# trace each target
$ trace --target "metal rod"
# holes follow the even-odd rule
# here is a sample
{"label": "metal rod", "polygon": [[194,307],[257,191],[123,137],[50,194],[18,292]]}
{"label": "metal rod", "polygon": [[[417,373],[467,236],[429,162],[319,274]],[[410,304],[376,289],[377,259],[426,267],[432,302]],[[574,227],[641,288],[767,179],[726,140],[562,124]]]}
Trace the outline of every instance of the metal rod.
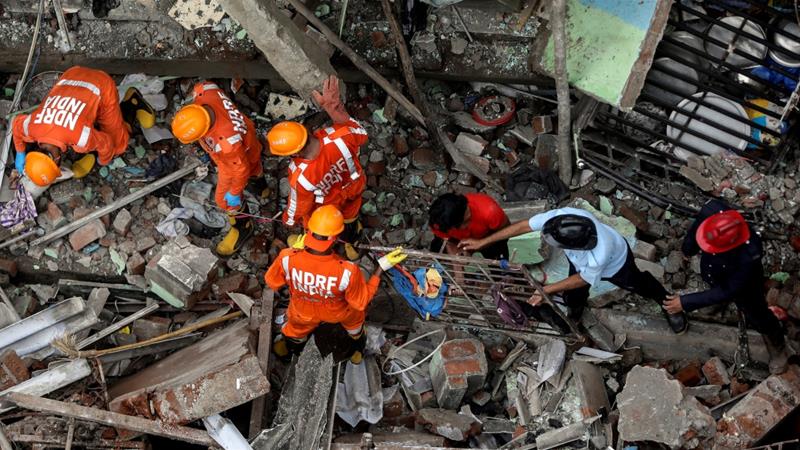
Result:
{"label": "metal rod", "polygon": [[42,236],[44,233],[44,229],[37,227],[13,238],[3,242],[4,243],[0,243],[0,249],[8,247],[18,242],[26,239],[32,236]]}
{"label": "metal rod", "polygon": [[62,237],[74,231],[93,220],[98,219],[143,197],[194,172],[195,169],[201,165],[200,161],[195,160],[190,162],[184,167],[152,183],[145,187],[116,200],[110,204],[98,209],[78,220],[63,226],[38,239],[35,240],[29,245],[34,246],[45,244],[54,240]]}
{"label": "metal rod", "polygon": [[64,450],[71,450],[72,448],[75,429],[75,418],[68,418],[68,429],[66,437],[65,445]]}
{"label": "metal rod", "polygon": [[[770,87],[775,90],[784,91],[786,87],[756,76],[744,69],[731,65],[731,64],[714,57],[671,36],[667,35],[663,38],[662,42],[667,42],[674,46],[710,62],[721,65],[730,71],[746,77]],[[725,84],[735,85],[739,88],[747,91],[755,95],[762,96],[763,94],[750,86],[732,82],[732,81],[724,76],[721,72],[703,67],[698,67],[695,62],[688,61],[688,66],[701,73],[709,76],[714,79],[724,80]],[[669,58],[681,63],[687,66],[687,60],[679,55],[669,52]],[[782,100],[773,97],[777,104]]]}
{"label": "metal rod", "polygon": [[62,34],[67,45],[67,51],[71,50],[74,46],[70,35],[69,30],[63,9],[62,7],[61,0],[51,0],[52,2],[59,29]]}
{"label": "metal rod", "polygon": [[80,350],[110,335],[120,329],[140,318],[145,316],[159,309],[159,303],[154,303],[119,321],[114,323],[81,341],[77,345],[77,349]]}
{"label": "metal rod", "polygon": [[470,43],[472,43],[473,39],[464,20],[462,15],[458,8],[454,5],[451,6],[462,27]]}

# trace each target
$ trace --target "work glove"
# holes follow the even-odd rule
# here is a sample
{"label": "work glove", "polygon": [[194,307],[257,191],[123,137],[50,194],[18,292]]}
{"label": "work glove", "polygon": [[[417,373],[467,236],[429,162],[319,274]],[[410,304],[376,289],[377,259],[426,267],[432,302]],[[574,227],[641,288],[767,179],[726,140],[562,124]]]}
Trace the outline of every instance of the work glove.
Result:
{"label": "work glove", "polygon": [[234,195],[229,192],[226,192],[225,196],[224,194],[224,199],[229,207],[236,207],[241,206],[241,196],[239,195]]}
{"label": "work glove", "polygon": [[17,151],[15,157],[15,167],[20,176],[24,175],[25,174],[24,169],[25,165],[26,153],[25,151],[19,152],[21,151]]}
{"label": "work glove", "polygon": [[387,271],[407,258],[407,255],[404,253],[402,248],[399,247],[385,255],[378,260],[379,265],[383,271]]}
{"label": "work glove", "polygon": [[304,249],[304,240],[307,234],[295,235],[288,236],[287,242],[291,248],[300,250]]}

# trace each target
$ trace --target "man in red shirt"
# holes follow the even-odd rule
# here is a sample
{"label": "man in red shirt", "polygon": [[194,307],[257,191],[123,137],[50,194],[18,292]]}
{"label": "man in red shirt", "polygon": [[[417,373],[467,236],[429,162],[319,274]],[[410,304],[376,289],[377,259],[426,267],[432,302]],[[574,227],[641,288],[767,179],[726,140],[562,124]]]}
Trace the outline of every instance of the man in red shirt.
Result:
{"label": "man in red shirt", "polygon": [[[465,239],[481,239],[510,224],[508,217],[498,203],[488,195],[479,193],[471,193],[466,195],[447,193],[436,199],[429,210],[429,224],[436,237],[430,246],[433,251],[439,251],[444,240],[447,253],[455,255],[462,254],[463,250],[458,248],[458,243]],[[503,240],[481,249],[481,254],[488,259],[507,259],[509,255],[507,240]]]}

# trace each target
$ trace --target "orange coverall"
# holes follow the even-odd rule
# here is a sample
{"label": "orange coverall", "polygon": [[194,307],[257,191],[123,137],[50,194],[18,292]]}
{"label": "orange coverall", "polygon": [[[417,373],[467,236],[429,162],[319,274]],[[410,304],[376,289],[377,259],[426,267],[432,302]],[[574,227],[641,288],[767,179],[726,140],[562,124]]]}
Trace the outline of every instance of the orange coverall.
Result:
{"label": "orange coverall", "polygon": [[128,145],[129,133],[127,126],[123,121],[116,84],[108,74],[102,71],[76,66],[65,71],[36,110],[28,115],[19,115],[14,118],[12,125],[13,141],[17,152],[24,152],[27,143],[43,143],[58,146],[62,152],[70,148],[78,153],[97,152],[100,165],[108,165],[113,158],[124,153]]}
{"label": "orange coverall", "polygon": [[353,263],[342,259],[337,254],[317,255],[305,251],[290,248],[281,251],[264,276],[266,283],[274,292],[288,284],[290,299],[286,322],[281,332],[288,337],[298,339],[306,337],[322,322],[331,323],[340,323],[352,335],[358,335],[365,320],[365,310],[377,291],[380,281],[379,276],[374,275],[366,283],[359,267]]}
{"label": "orange coverall", "polygon": [[311,214],[317,207],[329,204],[335,205],[342,213],[346,222],[350,222],[357,217],[361,207],[361,195],[366,185],[366,177],[360,164],[358,151],[360,146],[368,141],[366,130],[351,117],[347,122],[318,130],[314,134],[321,146],[319,155],[313,160],[294,157],[289,167],[289,177],[290,193],[283,219],[286,224],[291,226],[298,223],[305,225]]}
{"label": "orange coverall", "polygon": [[214,116],[213,124],[206,134],[199,140],[200,145],[209,155],[218,168],[218,180],[215,193],[215,201],[222,209],[233,210],[239,207],[229,207],[224,198],[226,192],[236,195],[242,195],[250,177],[260,176],[263,172],[261,160],[262,144],[257,135],[254,124],[249,118],[240,112],[236,106],[216,84],[209,82],[200,82],[193,87],[194,104],[207,106],[212,109]]}

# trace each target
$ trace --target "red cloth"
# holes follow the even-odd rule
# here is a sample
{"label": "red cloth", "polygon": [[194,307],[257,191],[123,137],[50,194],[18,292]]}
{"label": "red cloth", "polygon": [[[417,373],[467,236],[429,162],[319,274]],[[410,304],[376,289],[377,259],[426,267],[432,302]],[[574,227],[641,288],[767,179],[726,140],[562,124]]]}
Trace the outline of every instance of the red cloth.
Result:
{"label": "red cloth", "polygon": [[225,193],[229,192],[233,195],[241,195],[247,184],[249,178],[261,175],[263,171],[261,161],[262,144],[257,135],[254,124],[248,117],[241,113],[235,105],[216,84],[209,82],[200,82],[193,87],[194,103],[210,107],[214,113],[214,124],[198,142],[216,164],[219,175],[215,195],[215,201],[223,209],[237,209],[228,206],[224,198]]}
{"label": "red cloth", "polygon": [[444,233],[435,227],[431,227],[434,234],[439,238],[447,240],[449,239],[458,241],[466,239],[481,239],[500,229],[508,222],[508,218],[498,203],[491,197],[485,194],[477,193],[464,194],[467,199],[467,207],[471,213],[471,217],[468,224],[459,228],[453,228]]}
{"label": "red cloth", "polygon": [[36,110],[29,115],[17,115],[13,121],[12,128],[14,144],[17,152],[25,151],[25,143],[41,143],[54,145],[65,151],[69,148],[78,153],[97,152],[100,165],[108,165],[114,157],[123,154],[128,145],[129,133],[122,117],[116,84],[110,76],[102,71],[76,66],[65,71]]}
{"label": "red cloth", "polygon": [[347,122],[316,131],[313,138],[320,139],[320,151],[318,156],[312,160],[295,157],[289,167],[289,176],[290,192],[283,220],[288,225],[305,224],[314,210],[319,206],[332,204],[342,212],[346,221],[357,218],[361,203],[361,195],[366,186],[366,178],[359,160],[359,149],[368,139],[366,130],[351,117]]}

